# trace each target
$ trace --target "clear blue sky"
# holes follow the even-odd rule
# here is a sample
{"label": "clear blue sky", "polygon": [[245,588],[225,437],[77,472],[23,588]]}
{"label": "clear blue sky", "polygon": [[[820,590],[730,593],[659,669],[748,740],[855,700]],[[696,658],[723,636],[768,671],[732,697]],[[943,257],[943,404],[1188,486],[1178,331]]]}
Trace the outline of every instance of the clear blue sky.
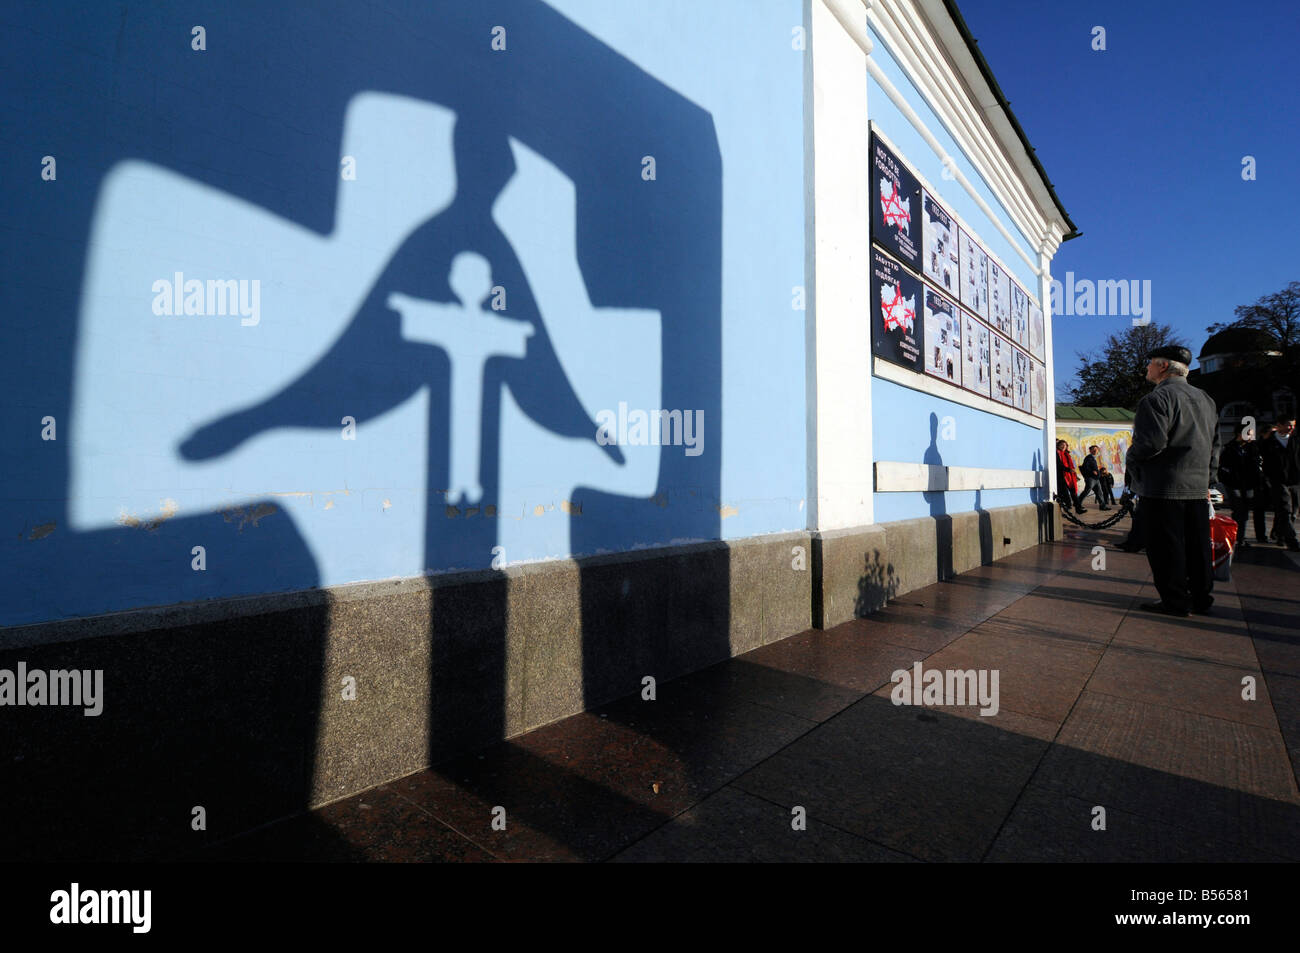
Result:
{"label": "clear blue sky", "polygon": [[[1125,3],[1072,0],[958,0],[964,18],[1082,237],[1063,244],[1053,264],[1053,277],[1151,280],[1152,321],[1172,325],[1196,355],[1206,338],[1206,325],[1233,318],[1233,309],[1300,278],[1300,5],[1293,0],[1253,0],[1233,10],[1201,0],[1134,0]],[[1094,349],[1131,318],[1063,316],[1054,319],[1057,398],[1073,382],[1078,352]],[[1256,181],[1242,181],[1242,158],[1256,157]],[[1093,26],[1106,27],[1106,51],[1092,50]]]}

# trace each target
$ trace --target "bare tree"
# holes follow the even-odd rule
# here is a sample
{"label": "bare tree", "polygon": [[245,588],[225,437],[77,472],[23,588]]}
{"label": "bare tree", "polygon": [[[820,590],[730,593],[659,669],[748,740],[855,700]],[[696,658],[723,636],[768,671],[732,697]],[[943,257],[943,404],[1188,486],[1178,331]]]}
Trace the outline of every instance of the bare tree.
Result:
{"label": "bare tree", "polygon": [[1073,403],[1088,406],[1119,407],[1135,411],[1138,401],[1153,388],[1144,378],[1149,352],[1156,348],[1173,345],[1187,346],[1168,325],[1151,323],[1144,325],[1127,327],[1123,332],[1110,334],[1099,352],[1080,353],[1076,384],[1068,390]]}

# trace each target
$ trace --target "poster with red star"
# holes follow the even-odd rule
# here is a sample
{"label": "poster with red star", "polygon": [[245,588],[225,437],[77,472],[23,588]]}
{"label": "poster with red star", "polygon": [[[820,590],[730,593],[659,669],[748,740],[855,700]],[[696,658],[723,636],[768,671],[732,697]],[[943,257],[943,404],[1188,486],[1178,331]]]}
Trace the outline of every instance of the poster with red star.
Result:
{"label": "poster with red star", "polygon": [[872,215],[871,235],[874,240],[916,272],[921,272],[922,225],[921,186],[895,154],[873,135],[871,148],[872,156],[871,179]]}
{"label": "poster with red star", "polygon": [[872,341],[874,353],[883,359],[918,372],[922,372],[921,344],[919,338],[918,317],[922,291],[921,281],[908,273],[900,263],[890,258],[878,249],[873,249],[872,284]]}

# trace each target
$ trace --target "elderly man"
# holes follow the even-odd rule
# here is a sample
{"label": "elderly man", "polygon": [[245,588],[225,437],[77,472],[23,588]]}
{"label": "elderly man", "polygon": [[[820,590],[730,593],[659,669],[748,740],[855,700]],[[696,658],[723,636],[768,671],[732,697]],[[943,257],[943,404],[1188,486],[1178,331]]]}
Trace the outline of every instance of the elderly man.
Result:
{"label": "elderly man", "polygon": [[1144,515],[1148,559],[1160,601],[1141,605],[1144,610],[1184,617],[1191,611],[1207,615],[1213,601],[1208,500],[1210,485],[1217,475],[1220,446],[1217,427],[1217,408],[1209,395],[1187,383],[1188,366],[1193,358],[1188,348],[1169,346],[1150,351],[1146,377],[1158,386],[1138,403],[1126,468],[1133,472]]}

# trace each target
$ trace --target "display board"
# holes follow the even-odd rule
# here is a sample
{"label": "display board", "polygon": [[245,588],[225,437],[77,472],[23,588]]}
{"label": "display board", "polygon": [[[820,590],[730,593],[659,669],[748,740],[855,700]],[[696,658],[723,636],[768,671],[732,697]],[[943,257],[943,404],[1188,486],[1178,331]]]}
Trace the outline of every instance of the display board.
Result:
{"label": "display board", "polygon": [[874,353],[883,359],[919,372],[922,372],[921,345],[918,339],[917,317],[921,294],[921,282],[897,262],[878,249],[872,249],[873,314],[872,339]]}
{"label": "display board", "polygon": [[962,320],[959,308],[951,299],[927,286],[923,289],[924,305],[924,368],[926,373],[960,386],[962,375],[961,350]]}
{"label": "display board", "polygon": [[1043,313],[1033,297],[960,221],[947,205],[874,130],[871,139],[871,284],[873,353],[881,359],[1043,419],[1048,411]]}
{"label": "display board", "polygon": [[1047,382],[1045,365],[1036,361],[1031,361],[1032,384],[1031,389],[1031,413],[1036,416],[1045,417],[1047,406]]}
{"label": "display board", "polygon": [[915,178],[897,157],[873,135],[871,144],[872,160],[872,238],[915,272],[921,272],[921,251],[923,240],[921,222],[921,187]]}
{"label": "display board", "polygon": [[923,191],[923,216],[922,229],[925,252],[923,263],[923,275],[950,296],[955,297],[959,294],[959,268],[957,228],[951,217],[933,196]]}
{"label": "display board", "polygon": [[988,327],[967,312],[963,312],[964,333],[963,364],[963,387],[985,397],[989,397],[991,377],[990,362],[991,333]]}

